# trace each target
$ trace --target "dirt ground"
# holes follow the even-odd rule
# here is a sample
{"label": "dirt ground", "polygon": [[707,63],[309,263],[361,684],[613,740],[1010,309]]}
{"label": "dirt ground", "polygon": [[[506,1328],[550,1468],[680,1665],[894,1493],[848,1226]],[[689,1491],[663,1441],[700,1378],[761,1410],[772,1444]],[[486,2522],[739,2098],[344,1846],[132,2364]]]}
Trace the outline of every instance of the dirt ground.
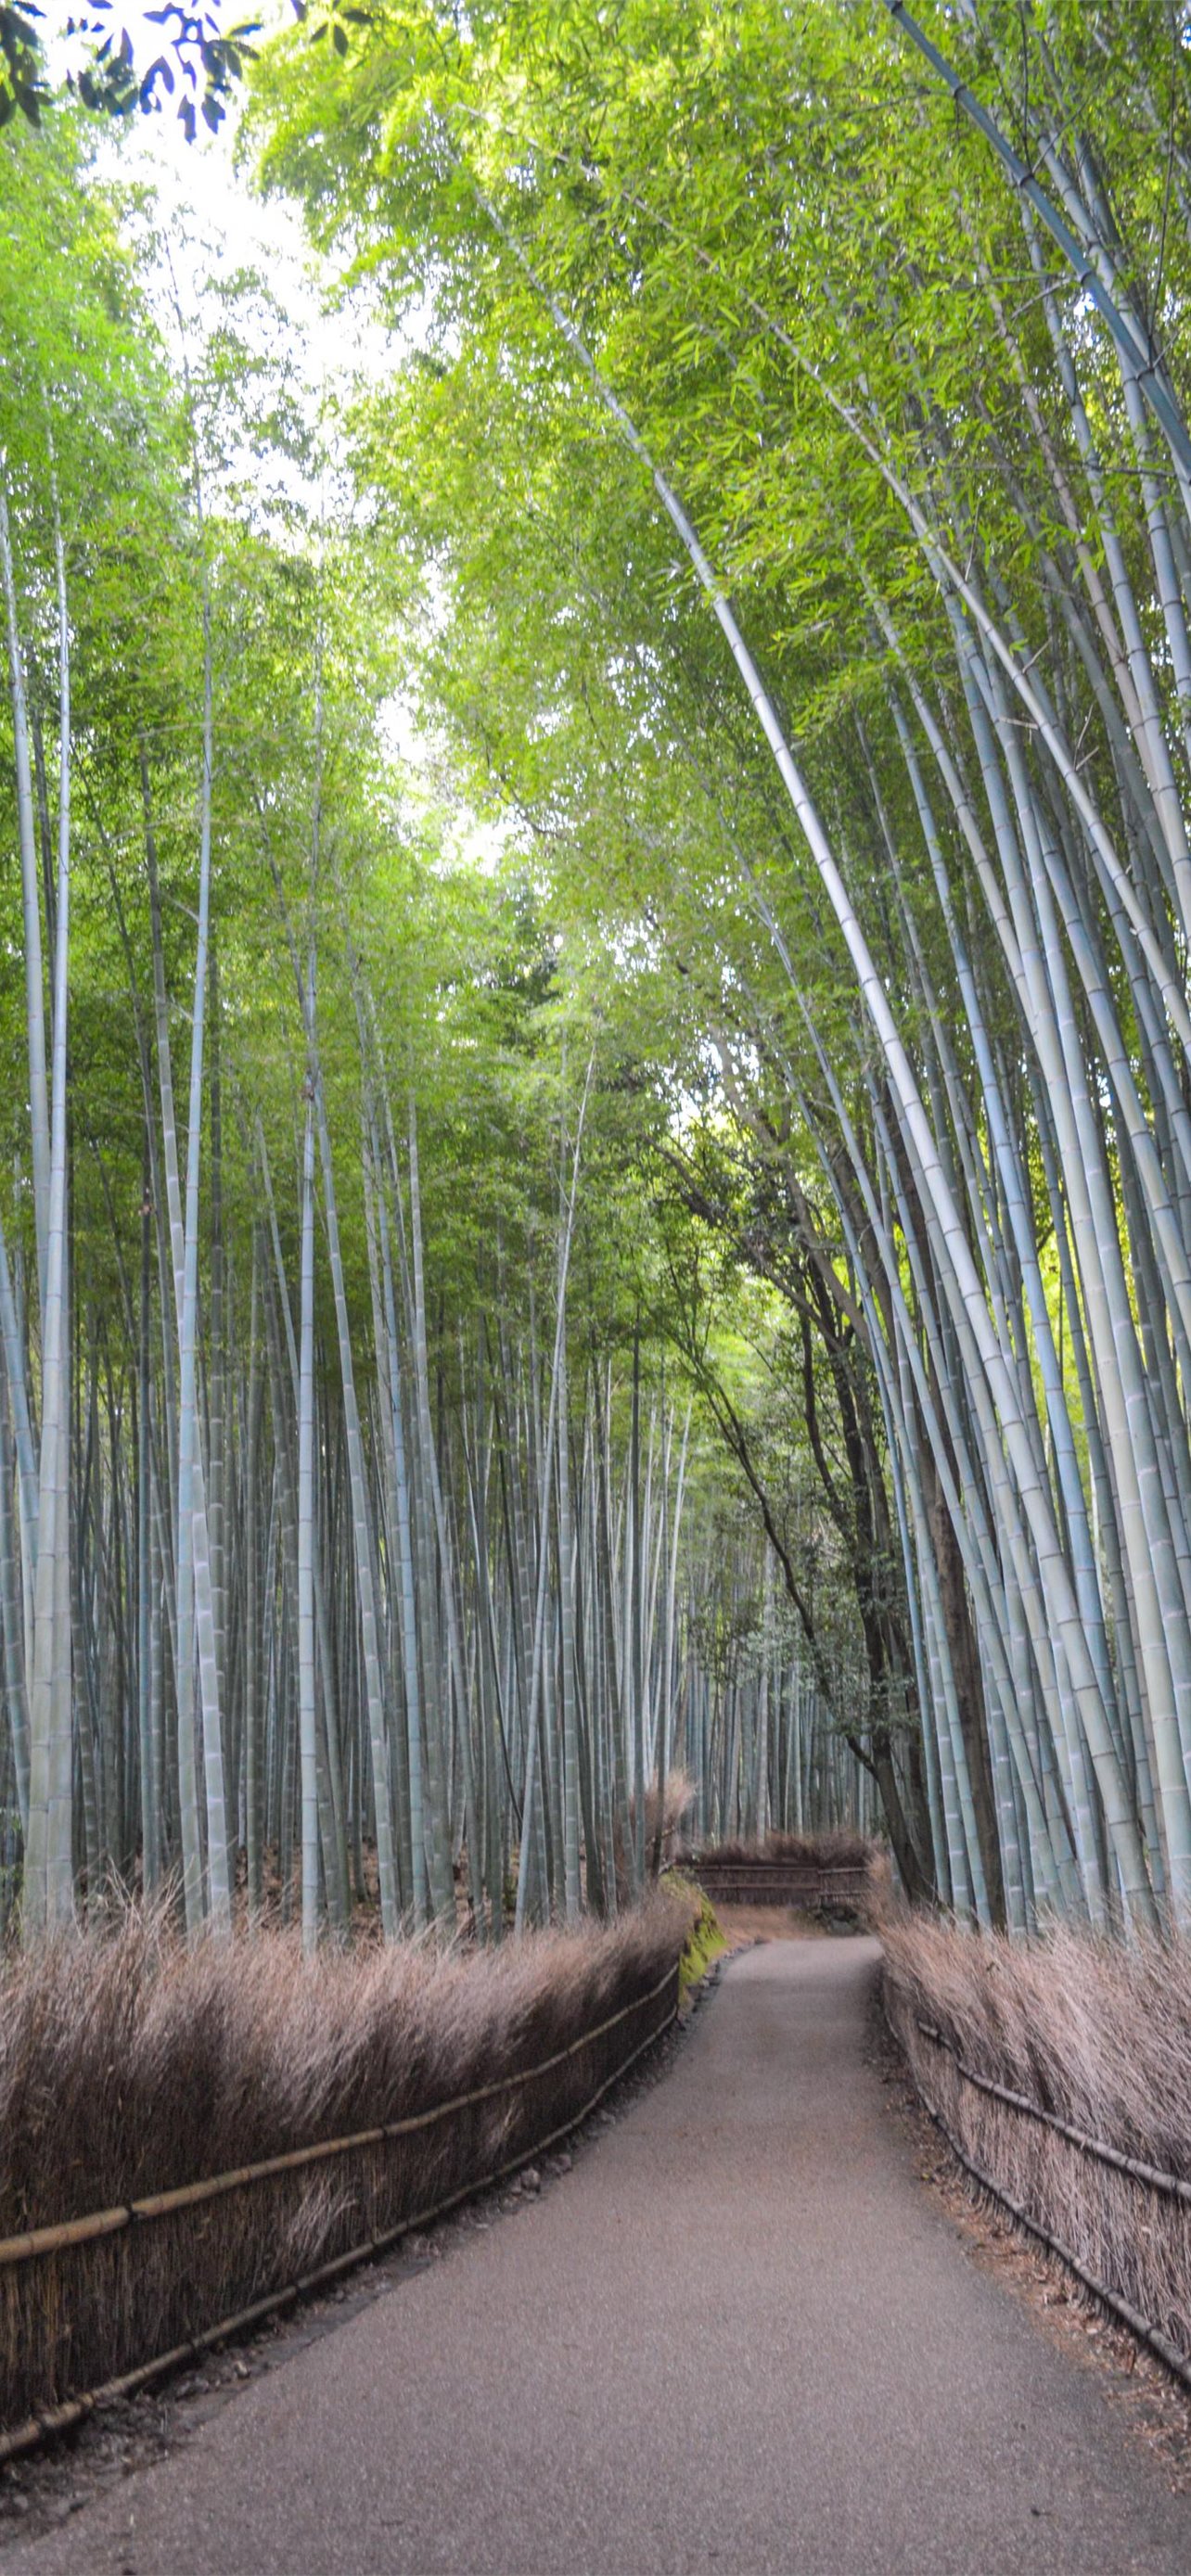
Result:
{"label": "dirt ground", "polygon": [[799,1909],[766,1905],[721,1905],[716,1905],[717,1918],[726,1937],[729,1953],[751,1947],[759,1941],[820,1940],[832,1936],[822,1918]]}

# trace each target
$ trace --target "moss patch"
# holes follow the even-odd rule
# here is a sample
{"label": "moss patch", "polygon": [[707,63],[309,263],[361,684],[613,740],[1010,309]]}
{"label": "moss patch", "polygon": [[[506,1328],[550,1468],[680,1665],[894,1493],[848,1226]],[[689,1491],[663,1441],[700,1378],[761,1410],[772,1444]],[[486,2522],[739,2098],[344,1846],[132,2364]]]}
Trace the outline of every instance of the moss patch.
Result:
{"label": "moss patch", "polygon": [[680,1994],[684,1994],[700,1981],[715,1958],[727,1948],[728,1944],[711,1901],[692,1876],[683,1871],[671,1870],[664,1874],[662,1884],[687,1901],[694,1900],[698,1908],[680,1960]]}

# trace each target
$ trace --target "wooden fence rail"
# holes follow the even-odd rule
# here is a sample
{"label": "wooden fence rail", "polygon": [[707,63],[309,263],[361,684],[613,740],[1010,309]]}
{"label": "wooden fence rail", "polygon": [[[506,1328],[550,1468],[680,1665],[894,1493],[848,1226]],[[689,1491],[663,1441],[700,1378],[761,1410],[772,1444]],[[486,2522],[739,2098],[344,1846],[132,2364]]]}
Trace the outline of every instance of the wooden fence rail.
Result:
{"label": "wooden fence rail", "polygon": [[678,1971],[672,1966],[648,1991],[543,2060],[402,2119],[282,2153],[217,2175],[73,2219],[0,2240],[0,2268],[90,2242],[137,2224],[165,2217],[258,2182],[367,2148],[390,2143],[426,2130],[486,2101],[525,2089],[600,2039],[674,1985]]}
{"label": "wooden fence rail", "polygon": [[856,1911],[864,1901],[869,1879],[864,1865],[801,1865],[778,1860],[719,1860],[712,1852],[702,1859],[696,1855],[684,1862],[713,1903],[781,1906],[808,1911]]}
{"label": "wooden fence rail", "polygon": [[1086,2262],[1046,2222],[968,2151],[925,2085],[908,2040],[915,2033],[951,2060],[959,2083],[995,2100],[1019,2119],[1049,2128],[1088,2160],[1122,2176],[1152,2196],[1150,2205],[1163,2198],[1186,2207],[1191,2200],[1191,2189],[1186,2180],[1128,2155],[1062,2119],[1038,2102],[1003,2085],[967,2063],[955,2041],[918,2013],[909,2014],[909,2029],[899,2029],[891,2009],[888,1971],[884,2003],[887,2022],[902,2051],[919,2102],[971,2180],[1069,2271],[1100,2308],[1128,2330],[1186,2390],[1191,2391],[1191,2354]]}
{"label": "wooden fence rail", "polygon": [[[572,2131],[676,2020],[680,1964],[676,1961],[647,1989],[546,2058],[396,2122],[320,2142],[161,2193],[0,2240],[0,2379],[40,2378],[29,2329],[36,2319],[49,2327],[41,2403],[36,2393],[28,2414],[0,2432],[0,2463],[141,2389],[228,2339],[241,2335],[530,2163]],[[135,2331],[137,2243],[207,2205],[230,2211],[311,2168],[343,2166],[353,2158],[367,2170],[359,2185],[345,2186],[341,2218],[354,2207],[366,2230],[345,2245],[339,2228],[339,2250],[301,2275],[276,2282],[217,2319],[91,2387],[54,2391],[54,2319],[67,2331],[85,2309],[93,2351],[114,2337],[128,2361],[145,2342]],[[435,2129],[448,2141],[441,2184],[418,2206],[421,2166],[402,2179],[401,2146]],[[553,2076],[546,2100],[563,2112],[540,2130],[525,2097]],[[119,2277],[64,2275],[61,2267],[107,2265],[114,2260],[127,2267]],[[582,2088],[560,2070],[591,2053],[592,2068],[576,2067]],[[505,2101],[511,2117],[493,2126],[488,2107]],[[238,2277],[233,2260],[225,2277],[229,2289]],[[249,2250],[256,2231],[246,2222]]]}

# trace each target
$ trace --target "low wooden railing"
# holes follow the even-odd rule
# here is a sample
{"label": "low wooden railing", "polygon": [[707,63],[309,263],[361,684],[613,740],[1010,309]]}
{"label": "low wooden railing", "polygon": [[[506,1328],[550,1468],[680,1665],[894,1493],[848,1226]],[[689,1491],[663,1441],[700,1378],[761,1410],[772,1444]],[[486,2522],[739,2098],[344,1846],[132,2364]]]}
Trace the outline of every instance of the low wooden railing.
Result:
{"label": "low wooden railing", "polygon": [[[571,2133],[678,2018],[680,1964],[676,1960],[650,1986],[547,2057],[404,2118],[292,2150],[178,2187],[0,2239],[0,2465],[261,2324],[519,2171]],[[241,2260],[250,2272],[256,2263],[252,2204],[319,2169],[339,2175],[324,2233],[337,2247],[297,2278],[274,2280],[259,2294],[129,2366],[130,2352],[145,2346],[138,2320],[137,2276],[154,2240],[183,2224],[239,2226],[246,2235]],[[109,2346],[121,2367],[97,2385],[60,2393],[61,2359],[85,2310],[89,2346]],[[409,2165],[408,2149],[430,2131],[446,2140],[442,2186],[421,2197],[421,2168]],[[167,2317],[193,2301],[184,2270],[175,2259],[149,2303]],[[6,2424],[4,2399],[22,2387],[29,2412]],[[534,2104],[565,2078],[552,2115]],[[237,2277],[229,2258],[228,2285]]]}
{"label": "low wooden railing", "polygon": [[[1187,2348],[1185,2304],[1182,2313],[1180,2344],[1168,2329],[1172,2318],[1160,2322],[1142,2312],[1127,2277],[1138,2241],[1151,2241],[1166,2213],[1181,2231],[1175,2238],[1175,2275],[1186,2279],[1186,2213],[1191,2212],[1191,2182],[1145,2160],[1133,2157],[968,2063],[954,2038],[922,2016],[911,1993],[887,1968],[883,2001],[888,2025],[903,2054],[910,2080],[923,2108],[970,2179],[1073,2275],[1094,2302],[1152,2352],[1184,2389],[1191,2390],[1191,2349]],[[1102,2197],[1090,2205],[1067,2185],[1056,2194],[1047,2167],[1036,2165],[1028,2188],[1034,2205],[1008,2186],[1007,2174],[989,2172],[987,2161],[978,2161],[956,2131],[965,2091],[990,2098],[1017,2122],[1052,2133],[1085,2162],[1111,2180]],[[918,2043],[922,2038],[937,2052],[936,2064],[950,2064],[954,2096],[949,2118],[935,2097],[940,2087],[927,2076]],[[1102,2250],[1091,2261],[1050,2223],[1052,2201],[1068,2211],[1067,2230],[1074,2219]],[[1110,2188],[1118,2176],[1130,2189],[1126,2202],[1117,2202]],[[1095,2227],[1096,2210],[1110,2223]]]}
{"label": "low wooden railing", "polygon": [[714,1904],[764,1905],[810,1911],[856,1911],[862,1903],[867,1889],[867,1871],[863,1864],[811,1866],[761,1858],[754,1861],[720,1860],[711,1852],[705,1856],[693,1855],[684,1863]]}

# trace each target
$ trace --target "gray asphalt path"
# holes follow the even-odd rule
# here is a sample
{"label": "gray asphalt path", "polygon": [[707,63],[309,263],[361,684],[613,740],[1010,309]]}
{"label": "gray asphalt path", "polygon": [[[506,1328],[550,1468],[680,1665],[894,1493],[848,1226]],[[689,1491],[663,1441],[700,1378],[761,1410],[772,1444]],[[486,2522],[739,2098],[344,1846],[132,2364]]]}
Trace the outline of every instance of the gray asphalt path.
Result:
{"label": "gray asphalt path", "polygon": [[1051,2342],[1011,2292],[977,2266],[925,2186],[863,2053],[875,1944],[779,1942],[739,1957],[663,2083],[642,2097],[541,2201],[472,2238],[248,2389],[166,2461],[102,2496],[51,2537],[4,2554],[10,2576],[533,2576],[770,2576],[1014,2576],[1098,2576],[1191,2569],[1191,2499],[1174,2497],[1118,2419],[1097,2375]]}

